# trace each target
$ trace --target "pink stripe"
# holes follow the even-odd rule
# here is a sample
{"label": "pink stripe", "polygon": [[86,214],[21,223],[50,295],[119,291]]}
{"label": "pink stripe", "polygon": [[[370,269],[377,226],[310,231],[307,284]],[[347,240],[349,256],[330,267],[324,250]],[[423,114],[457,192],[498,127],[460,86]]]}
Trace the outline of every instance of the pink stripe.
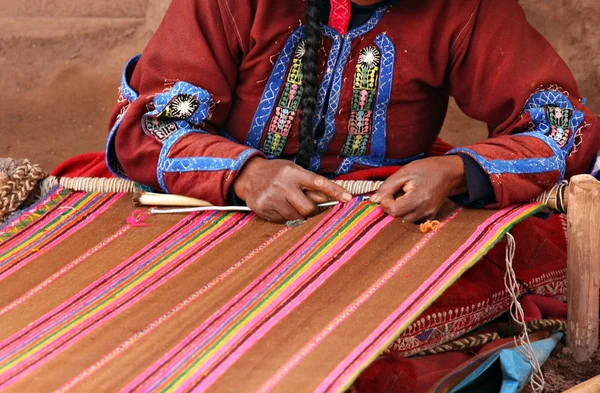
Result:
{"label": "pink stripe", "polygon": [[[172,266],[187,258],[196,249],[212,241],[216,236],[224,231],[219,230],[205,238],[185,253],[175,258],[169,263],[130,290],[126,296],[118,302],[111,305],[100,313],[89,319],[82,325],[64,334],[60,339],[55,341],[49,346],[24,362],[24,366],[16,367],[5,373],[14,375],[9,380],[11,384],[39,367],[44,363],[48,361],[64,351],[69,346],[74,344],[82,338],[86,332],[89,333],[102,324],[89,329],[88,328],[104,318],[103,324],[116,316],[120,312],[112,313],[133,300],[133,303],[126,305],[129,307],[137,302],[148,294],[179,273],[194,261],[191,259],[180,266],[157,281],[151,281],[154,277],[159,276],[166,271]],[[220,225],[224,229],[231,229],[230,235],[234,232],[234,228],[240,228],[248,222],[251,217],[248,216],[233,228],[229,228],[231,222],[238,219],[240,215],[233,215]],[[224,236],[219,242],[215,242],[208,247],[199,254],[196,254],[199,258],[229,236]],[[33,366],[28,368],[26,372],[19,374],[26,367],[44,355],[46,355],[44,359]],[[64,347],[60,347],[68,340],[70,345]],[[45,329],[43,334],[49,329]],[[31,337],[27,343],[31,342]],[[111,279],[111,283],[115,281]]]}
{"label": "pink stripe", "polygon": [[[424,293],[438,293],[449,282],[440,280],[441,272],[452,264],[457,263],[450,273],[443,276],[448,277],[465,267],[463,263],[482,249],[482,247],[473,250],[465,257],[457,261],[458,256],[468,247],[472,247],[479,235],[485,231],[487,227],[492,227],[491,233],[477,243],[485,245],[495,237],[503,226],[515,219],[525,211],[531,208],[537,204],[528,204],[518,209],[500,221],[496,220],[505,213],[506,209],[495,214],[478,227],[474,234],[424,283],[374,331],[350,354],[336,368],[317,389],[316,392],[324,392],[339,391],[347,383],[345,379],[352,375],[360,369],[364,363],[365,359],[375,355],[393,335],[388,333],[384,336],[384,332],[391,330],[395,331],[415,317],[414,311],[420,310],[433,299],[425,297],[410,309],[413,313],[408,313],[408,307],[416,298]],[[402,313],[408,314],[392,324]],[[376,347],[368,351],[367,348]]]}
{"label": "pink stripe", "polygon": [[[109,237],[105,239],[70,263],[66,265],[47,279],[2,309],[0,311],[0,317],[26,301],[35,295],[76,267],[105,247],[125,234],[131,229],[135,227],[129,224],[128,224]],[[145,214],[149,216],[149,211]]]}
{"label": "pink stripe", "polygon": [[[204,329],[215,321],[222,318],[225,313],[235,306],[236,301],[249,295],[257,291],[251,288],[260,284],[260,282],[266,279],[270,276],[277,275],[275,274],[286,267],[284,266],[277,266],[289,258],[293,251],[290,249],[278,260],[272,265],[275,269],[265,271],[239,294],[235,296],[232,300],[212,315],[181,342],[125,387],[121,392],[127,392],[132,391],[143,381],[149,378],[165,365],[168,363],[168,359],[172,357],[183,348],[187,347],[192,340],[193,336]],[[339,213],[342,208],[338,205],[314,228],[306,235],[301,240],[298,244],[304,244],[309,242],[312,237],[321,232],[323,226],[335,217]],[[149,382],[145,382],[142,386],[146,385]],[[160,377],[164,374],[162,371]],[[301,252],[299,249],[296,253]]]}
{"label": "pink stripe", "polygon": [[[262,326],[253,333],[230,355],[196,387],[193,391],[202,391],[208,388],[267,333],[277,324],[301,304],[319,288],[374,237],[394,219],[388,215],[367,233],[322,274],[302,291],[300,295],[296,297],[274,315]],[[251,326],[247,326],[236,335],[238,339],[229,346],[235,345],[245,336],[247,331],[252,329],[282,303],[303,286],[305,282],[313,276],[315,272],[328,262],[353,239],[377,218],[383,214],[377,209],[364,218],[364,225],[355,227],[345,237],[349,240],[341,246],[333,249],[320,259],[322,263],[303,274],[306,278],[278,296],[278,302],[273,304],[254,318],[255,323]],[[221,355],[225,350],[223,349],[210,358],[212,362],[208,362],[194,374],[199,375],[220,359]],[[182,387],[179,391],[186,390]]]}
{"label": "pink stripe", "polygon": [[[154,242],[149,244],[136,254],[117,266],[84,289],[75,295],[55,309],[50,311],[37,320],[34,324],[42,324],[35,329],[43,329],[43,324],[56,319],[72,306],[73,303],[83,296],[84,298],[92,298],[99,292],[103,291],[105,286],[109,286],[112,283],[120,279],[120,277],[125,275],[138,267],[136,264],[133,264],[119,273],[119,270],[133,261],[141,254],[152,248],[156,244],[176,231],[185,227],[184,223],[187,217],[179,222],[172,228],[162,236]],[[137,262],[140,263],[151,258],[161,252],[159,248],[152,252],[144,259]],[[0,342],[0,347],[4,347],[14,337],[10,337]],[[36,334],[43,334],[54,326],[51,326]],[[22,334],[19,338],[25,335],[33,333],[30,331]],[[92,290],[96,285],[99,288]],[[104,281],[107,281],[102,285],[99,284]],[[192,221],[186,225],[191,225]],[[80,308],[85,306],[78,305]],[[74,312],[79,311],[75,308]],[[4,351],[0,351],[1,355]]]}
{"label": "pink stripe", "polygon": [[[19,239],[25,239],[30,237],[32,233],[37,233],[40,227],[45,226],[47,222],[50,222],[58,216],[64,214],[64,210],[69,208],[83,198],[85,194],[74,193],[68,195],[61,201],[49,212],[45,212],[42,217],[38,218],[25,228],[17,233]],[[0,253],[4,253],[7,250],[14,247],[13,243],[17,241],[17,236],[13,235],[7,240],[2,243],[2,247],[0,247]],[[27,219],[28,217],[23,217],[23,220]],[[13,224],[17,226],[17,223]],[[67,206],[62,206],[64,204]]]}
{"label": "pink stripe", "polygon": [[[73,234],[86,226],[92,222],[113,205],[121,198],[123,194],[116,194],[115,197],[109,199],[95,212],[89,215],[69,230],[56,237],[53,241],[44,244],[44,249],[39,252],[33,253],[28,257],[22,260],[18,264],[18,268],[11,269],[0,274],[0,281],[11,275],[24,266],[44,253],[50,251],[55,246],[59,244]],[[62,214],[62,211],[57,213]]]}
{"label": "pink stripe", "polygon": [[171,310],[153,322],[144,329],[132,336],[92,366],[87,369],[55,392],[59,393],[63,393],[70,390],[85,379],[113,360],[141,339],[147,335],[163,323],[191,304],[203,294],[207,292],[228,277],[269,246],[289,230],[289,228],[285,227],[255,250],[232,266],[214,279],[213,281],[206,285],[179,304]]}
{"label": "pink stripe", "polygon": [[[0,236],[4,235],[8,232],[13,231],[16,226],[21,224],[25,220],[31,219],[35,211],[46,209],[49,210],[44,211],[18,232],[21,233],[32,225],[34,225],[37,221],[35,220],[45,219],[45,215],[53,212],[58,207],[74,195],[73,193],[62,196],[60,194],[61,190],[57,189],[44,197],[44,198],[28,208],[21,214],[10,221],[5,223],[0,226]],[[60,199],[59,200],[54,207],[50,208],[47,206],[56,199]],[[14,238],[14,234],[9,238],[10,239]]]}
{"label": "pink stripe", "polygon": [[314,337],[270,378],[259,390],[259,392],[267,392],[271,390],[295,367],[307,356],[328,336],[379,290],[384,285],[407,263],[418,254],[421,249],[444,227],[460,213],[463,209],[459,209],[440,224],[438,229],[424,236],[422,240],[415,245],[409,252],[404,255],[397,264],[385,272],[383,276],[378,279],[375,284],[360,296],[319,333]]}

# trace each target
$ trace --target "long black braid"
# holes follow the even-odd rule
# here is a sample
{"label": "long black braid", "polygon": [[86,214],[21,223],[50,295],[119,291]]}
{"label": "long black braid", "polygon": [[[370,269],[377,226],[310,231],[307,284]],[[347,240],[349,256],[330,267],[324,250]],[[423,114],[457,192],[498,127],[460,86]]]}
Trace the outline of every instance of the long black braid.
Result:
{"label": "long black braid", "polygon": [[299,144],[299,149],[296,159],[296,163],[302,167],[307,168],[314,150],[313,131],[313,120],[317,104],[317,98],[318,88],[317,83],[318,57],[318,53],[321,46],[321,32],[320,28],[321,18],[322,0],[307,0],[306,23],[304,30],[306,36],[305,49],[302,68],[303,76],[303,93],[301,101]]}

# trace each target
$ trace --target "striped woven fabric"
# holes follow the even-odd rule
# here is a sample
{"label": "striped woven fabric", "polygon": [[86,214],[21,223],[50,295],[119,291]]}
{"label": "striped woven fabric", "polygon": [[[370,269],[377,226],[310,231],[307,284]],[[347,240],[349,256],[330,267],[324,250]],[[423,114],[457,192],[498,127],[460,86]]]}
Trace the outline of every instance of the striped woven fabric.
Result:
{"label": "striped woven fabric", "polygon": [[450,285],[508,231],[512,225],[542,209],[538,204],[517,206],[501,211],[462,210],[450,205],[443,211],[440,229],[423,235],[416,226],[388,218],[376,206],[358,200],[333,208],[295,228],[265,222],[250,214],[219,212],[166,216],[134,211],[128,194],[79,193],[56,189],[43,200],[0,228],[0,390],[9,392],[92,391],[149,392],[227,391],[244,392],[339,392],[349,387],[360,371],[376,357]]}

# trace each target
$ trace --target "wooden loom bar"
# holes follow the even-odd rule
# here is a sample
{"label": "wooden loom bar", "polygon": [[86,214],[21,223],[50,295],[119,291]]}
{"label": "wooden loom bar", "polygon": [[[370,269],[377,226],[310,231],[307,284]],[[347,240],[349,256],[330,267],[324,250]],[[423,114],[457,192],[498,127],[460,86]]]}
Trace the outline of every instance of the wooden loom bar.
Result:
{"label": "wooden loom bar", "polygon": [[587,362],[598,348],[599,321],[600,269],[600,182],[588,174],[572,177],[569,190],[568,235],[568,261],[567,272],[568,314],[567,347],[577,362]]}

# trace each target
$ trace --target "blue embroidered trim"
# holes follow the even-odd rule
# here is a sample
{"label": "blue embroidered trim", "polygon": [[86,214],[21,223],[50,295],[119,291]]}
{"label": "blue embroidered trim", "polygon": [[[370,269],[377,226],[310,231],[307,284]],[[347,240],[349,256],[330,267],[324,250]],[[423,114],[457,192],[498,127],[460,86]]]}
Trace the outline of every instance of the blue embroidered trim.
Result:
{"label": "blue embroidered trim", "polygon": [[321,25],[322,34],[332,40],[332,44],[327,62],[327,66],[320,86],[318,92],[317,110],[315,111],[314,122],[314,127],[315,129],[324,117],[323,111],[326,97],[331,85],[332,79],[342,44],[342,37],[333,29],[326,25],[322,24]]}
{"label": "blue embroidered trim", "polygon": [[137,64],[141,57],[141,55],[138,55],[129,60],[129,61],[126,65],[123,71],[121,79],[121,92],[123,96],[127,99],[132,102],[136,100],[140,95],[129,85],[129,80],[134,71]]}
{"label": "blue embroidered trim", "polygon": [[416,160],[424,158],[424,153],[411,157],[399,159],[386,158],[360,157],[349,157],[344,159],[335,173],[336,176],[342,175],[350,173],[352,166],[356,164],[374,167],[397,166],[405,165]]}
{"label": "blue embroidered trim", "polygon": [[345,174],[350,172],[354,164],[360,164],[374,167],[404,165],[415,160],[423,157],[423,154],[416,156],[403,159],[385,159],[386,148],[387,126],[387,112],[391,96],[394,67],[396,53],[394,44],[384,32],[376,37],[375,42],[381,52],[381,70],[379,76],[379,82],[373,121],[373,126],[371,152],[369,156],[365,157],[349,157],[344,159],[335,173],[339,175]]}
{"label": "blue embroidered trim", "polygon": [[117,177],[124,179],[128,179],[127,177],[120,168],[120,166],[116,157],[115,145],[115,141],[116,133],[121,124],[124,117],[124,113],[115,123],[111,129],[107,141],[105,153],[105,160],[108,168],[111,173]]}
{"label": "blue embroidered trim", "polygon": [[157,176],[158,182],[163,192],[169,193],[165,178],[165,173],[182,173],[196,171],[218,171],[223,170],[238,171],[247,160],[259,151],[253,149],[248,149],[241,153],[237,159],[224,158],[202,157],[168,158],[171,149],[181,138],[189,134],[196,133],[201,133],[208,134],[208,132],[200,130],[193,130],[189,128],[185,128],[177,131],[166,140],[161,150],[157,166]]}
{"label": "blue embroidered trim", "polygon": [[[110,131],[107,140],[105,152],[105,161],[110,172],[114,175],[120,178],[127,179],[118,162],[115,150],[115,140],[116,134],[127,111],[126,109],[122,114],[120,114]],[[129,79],[133,72],[141,56],[142,55],[138,55],[129,60],[123,71],[121,79],[121,95],[130,102],[133,102],[139,98],[139,94],[130,86]]]}
{"label": "blue embroidered trim", "polygon": [[[344,73],[352,47],[352,40],[370,32],[382,19],[387,9],[387,5],[379,8],[369,20],[369,21],[362,25],[349,31],[343,38],[343,45],[337,63],[333,77],[333,81],[329,95],[329,104],[328,109],[325,115],[325,128],[324,135],[316,143],[316,156],[312,158],[309,169],[316,172],[320,167],[320,156],[326,152],[330,143],[336,132],[336,117],[339,107]],[[340,35],[336,31],[330,33]]]}
{"label": "blue embroidered trim", "polygon": [[142,125],[144,128],[145,119],[149,116],[155,116],[162,112],[171,101],[176,97],[183,94],[195,97],[199,103],[198,107],[191,116],[185,118],[184,120],[195,125],[199,125],[208,117],[211,100],[211,95],[205,90],[186,82],[176,82],[169,91],[156,95],[153,100],[154,107],[155,109],[151,112],[145,114],[142,118]]}
{"label": "blue embroidered trim", "polygon": [[510,173],[508,174],[522,174],[545,173],[555,171],[560,171],[560,182],[564,179],[566,168],[565,158],[567,153],[560,148],[553,139],[539,132],[535,131],[525,133],[515,134],[511,136],[526,137],[533,137],[542,141],[552,149],[554,156],[547,158],[536,158],[512,160],[488,160],[472,150],[465,148],[458,148],[450,150],[447,154],[455,154],[460,153],[465,154],[473,158],[489,175]]}
{"label": "blue embroidered trim", "polygon": [[287,73],[288,66],[296,47],[304,35],[303,32],[304,28],[301,26],[292,33],[286,42],[283,49],[276,62],[271,75],[268,80],[261,99],[256,110],[245,144],[256,149],[260,147],[260,142],[267,123],[270,117]]}
{"label": "blue embroidered trim", "polygon": [[375,38],[375,43],[379,48],[381,52],[381,68],[379,76],[379,83],[377,97],[374,112],[372,137],[371,156],[376,159],[383,159],[386,153],[387,113],[389,102],[391,97],[395,58],[396,54],[394,45],[390,38],[385,34],[380,34]]}
{"label": "blue embroidered trim", "polygon": [[564,109],[574,109],[573,105],[568,98],[562,93],[557,91],[551,90],[546,90],[535,93],[528,100],[525,105],[524,111],[527,111],[531,109],[540,108],[544,106],[552,105],[557,106]]}

